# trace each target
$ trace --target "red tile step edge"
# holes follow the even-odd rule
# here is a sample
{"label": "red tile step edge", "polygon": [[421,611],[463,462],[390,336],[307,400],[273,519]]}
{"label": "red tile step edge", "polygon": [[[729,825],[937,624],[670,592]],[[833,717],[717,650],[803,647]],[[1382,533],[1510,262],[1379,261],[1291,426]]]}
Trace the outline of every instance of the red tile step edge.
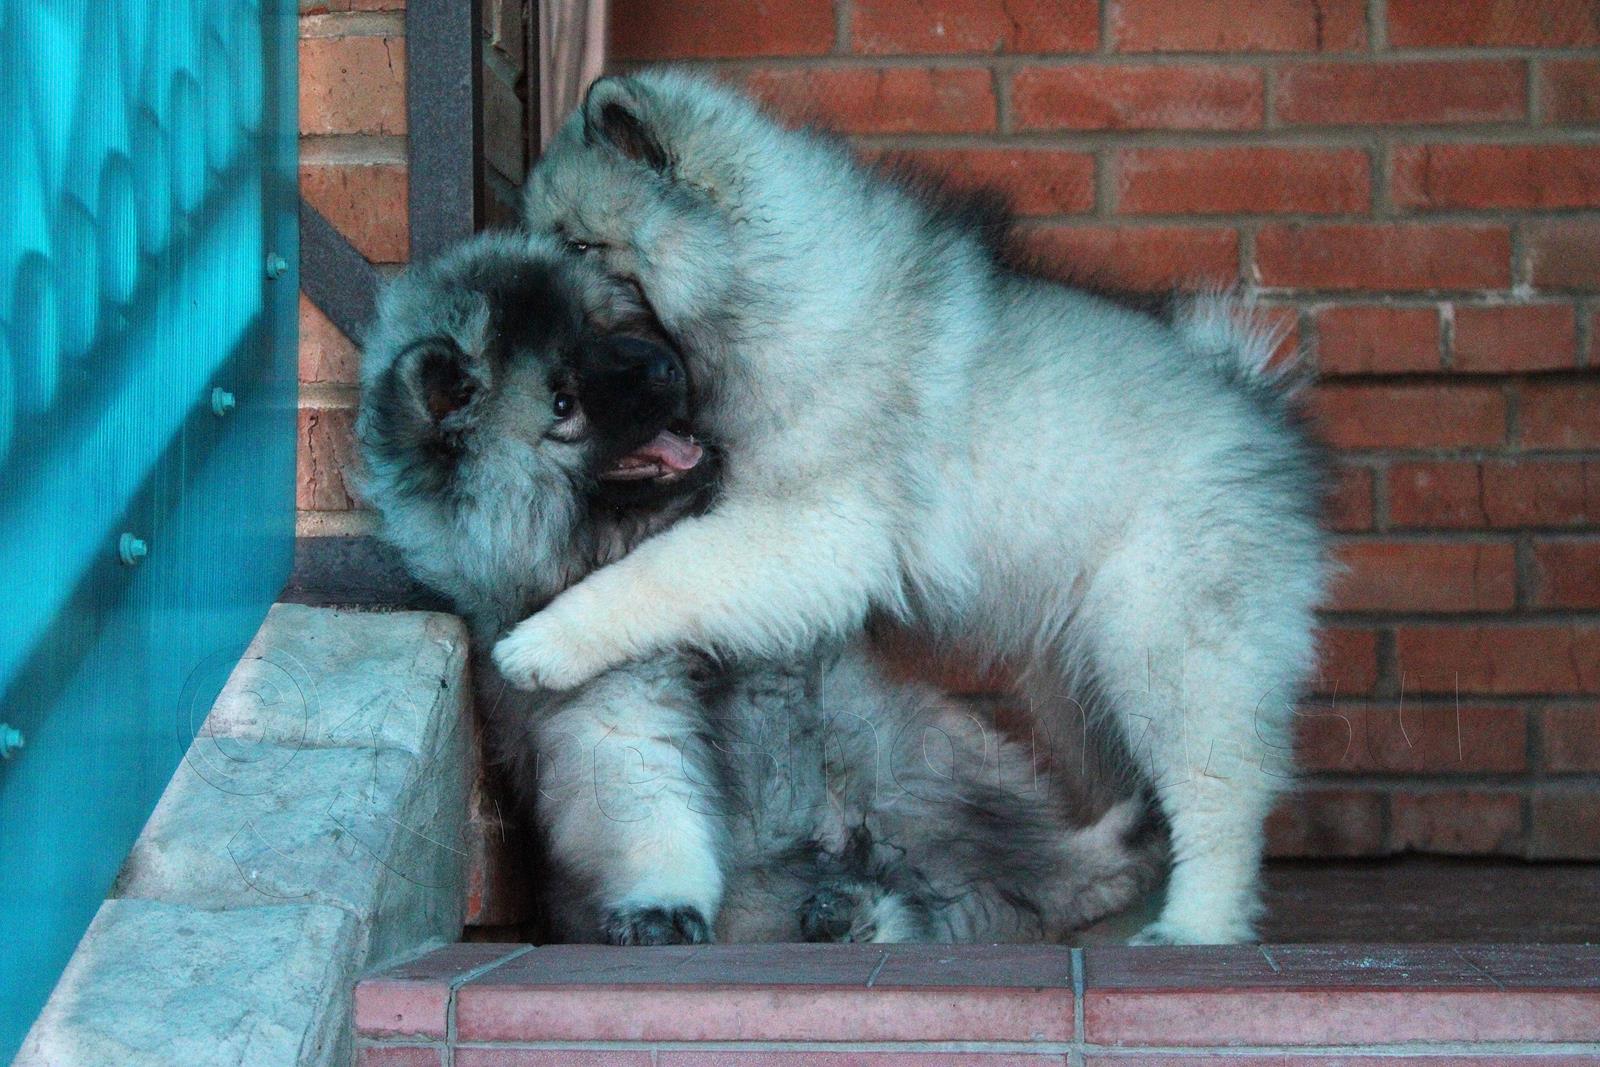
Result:
{"label": "red tile step edge", "polygon": [[355,1023],[364,1066],[584,1067],[588,1065],[802,1067],[807,1064],[1007,1067],[1048,1064],[1278,1067],[1282,1064],[1352,1067],[1442,1067],[1447,1064],[1600,1065],[1600,946],[1305,945],[1186,948],[806,945],[633,948],[464,944],[447,947],[364,980],[356,990]]}

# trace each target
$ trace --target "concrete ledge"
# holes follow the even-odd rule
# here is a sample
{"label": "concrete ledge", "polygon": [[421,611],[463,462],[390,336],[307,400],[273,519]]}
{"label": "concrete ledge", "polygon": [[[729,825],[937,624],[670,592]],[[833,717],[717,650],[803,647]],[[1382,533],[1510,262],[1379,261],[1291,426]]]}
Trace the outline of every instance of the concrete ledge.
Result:
{"label": "concrete ledge", "polygon": [[25,1042],[17,1064],[343,1064],[351,1061],[351,989],[362,971],[458,936],[462,921],[469,735],[466,633],[457,619],[433,613],[366,614],[282,604],[274,607],[214,705],[135,845],[111,893]]}

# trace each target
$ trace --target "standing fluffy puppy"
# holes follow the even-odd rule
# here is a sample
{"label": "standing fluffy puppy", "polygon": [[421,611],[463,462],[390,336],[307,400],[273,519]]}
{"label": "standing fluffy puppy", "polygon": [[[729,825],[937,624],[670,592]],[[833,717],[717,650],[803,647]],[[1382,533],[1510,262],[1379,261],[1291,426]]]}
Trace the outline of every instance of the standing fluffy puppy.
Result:
{"label": "standing fluffy puppy", "polygon": [[1195,300],[1163,320],[1005,267],[996,228],[857,165],[835,140],[782,127],[734,91],[683,73],[650,72],[598,81],[528,180],[525,223],[634,286],[684,353],[703,399],[698,425],[721,442],[729,457],[721,501],[575,586],[516,629],[494,651],[503,672],[525,684],[570,688],[614,665],[681,644],[763,656],[856,629],[874,609],[915,620],[935,632],[974,638],[1017,665],[1036,709],[1062,707],[1067,690],[1091,694],[1152,786],[1171,825],[1175,866],[1163,914],[1139,936],[1144,942],[1223,943],[1252,937],[1264,817],[1280,782],[1291,709],[1313,658],[1312,613],[1325,583],[1316,462],[1266,364],[1272,345],[1221,298]]}
{"label": "standing fluffy puppy", "polygon": [[[553,933],[563,940],[650,943],[722,940],[1051,940],[1126,905],[1147,887],[1160,859],[1159,841],[1128,839],[1143,806],[1127,800],[1087,827],[1072,825],[1066,776],[1036,774],[1033,754],[923,689],[887,684],[854,645],[837,654],[814,647],[783,661],[716,665],[674,651],[624,666],[568,693],[511,694],[486,708],[489,741],[548,843]],[[491,638],[587,573],[704,504],[715,460],[671,429],[688,412],[689,388],[675,356],[594,266],[503,237],[483,236],[409,272],[387,290],[364,355],[359,437],[366,469],[362,487],[411,571],[457,602],[479,640]]]}

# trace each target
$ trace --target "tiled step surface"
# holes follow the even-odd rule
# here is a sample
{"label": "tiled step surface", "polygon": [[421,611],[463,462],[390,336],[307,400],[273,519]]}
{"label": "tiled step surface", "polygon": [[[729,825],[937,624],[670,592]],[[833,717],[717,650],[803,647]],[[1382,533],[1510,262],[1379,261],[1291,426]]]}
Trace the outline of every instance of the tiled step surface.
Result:
{"label": "tiled step surface", "polygon": [[369,978],[357,989],[355,1011],[362,1067],[848,1067],[1024,1067],[1183,1067],[1440,1067],[1466,1064],[1553,1067],[1600,1064],[1600,947],[1575,945],[1286,946],[1199,948],[783,945],[634,948],[461,944]]}

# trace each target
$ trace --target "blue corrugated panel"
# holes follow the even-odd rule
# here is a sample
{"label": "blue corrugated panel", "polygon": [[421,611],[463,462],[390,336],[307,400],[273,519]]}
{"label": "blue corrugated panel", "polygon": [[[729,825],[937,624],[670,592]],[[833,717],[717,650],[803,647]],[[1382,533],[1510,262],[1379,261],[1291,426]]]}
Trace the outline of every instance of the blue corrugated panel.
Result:
{"label": "blue corrugated panel", "polygon": [[[0,590],[0,719],[25,741],[0,767],[0,1062],[11,1056],[99,903],[226,674],[286,578],[292,557],[295,414],[295,7],[289,0],[0,0]],[[130,565],[118,550],[142,541],[148,553]],[[287,266],[274,280],[266,266],[275,253]]]}

